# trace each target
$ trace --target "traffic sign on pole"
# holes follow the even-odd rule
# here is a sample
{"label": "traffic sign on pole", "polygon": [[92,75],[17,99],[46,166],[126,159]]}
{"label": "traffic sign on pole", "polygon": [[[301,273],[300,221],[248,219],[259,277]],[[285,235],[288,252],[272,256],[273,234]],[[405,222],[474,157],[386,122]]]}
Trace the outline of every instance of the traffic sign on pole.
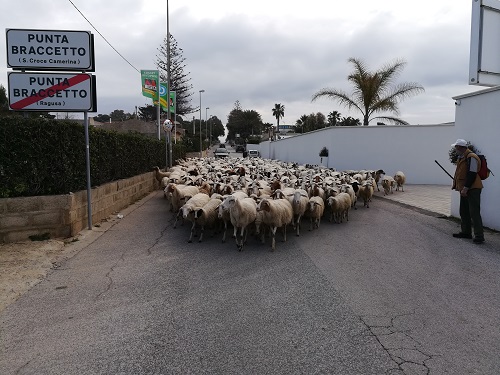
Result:
{"label": "traffic sign on pole", "polygon": [[33,111],[88,111],[93,112],[96,110],[95,77],[90,74],[84,73],[37,73],[11,72],[8,74],[9,98],[9,107],[14,110]]}
{"label": "traffic sign on pole", "polygon": [[94,71],[94,46],[93,35],[87,31],[49,30],[17,29],[6,29],[7,62],[7,66],[16,70],[54,70],[77,71]]}

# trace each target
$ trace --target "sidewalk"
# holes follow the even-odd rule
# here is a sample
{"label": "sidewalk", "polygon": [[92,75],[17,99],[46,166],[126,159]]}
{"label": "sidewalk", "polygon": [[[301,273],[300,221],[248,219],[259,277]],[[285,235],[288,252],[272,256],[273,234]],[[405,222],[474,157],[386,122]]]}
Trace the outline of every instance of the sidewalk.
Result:
{"label": "sidewalk", "polygon": [[384,196],[384,191],[380,186],[380,191],[375,191],[374,196],[398,202],[410,206],[415,207],[439,214],[448,217],[450,216],[451,208],[451,199],[452,191],[450,186],[446,185],[404,185],[404,191],[395,191],[391,194]]}

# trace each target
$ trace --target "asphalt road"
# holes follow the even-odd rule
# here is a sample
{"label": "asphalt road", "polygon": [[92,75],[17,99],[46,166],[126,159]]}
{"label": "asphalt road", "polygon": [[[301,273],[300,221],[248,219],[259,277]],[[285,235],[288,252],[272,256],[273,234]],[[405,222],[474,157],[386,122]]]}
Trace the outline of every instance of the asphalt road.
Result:
{"label": "asphalt road", "polygon": [[1,316],[0,349],[0,374],[391,374],[464,374],[499,375],[500,371],[500,244],[497,234],[486,234],[487,243],[479,246],[450,236],[458,227],[456,222],[432,216],[380,199],[374,199],[369,209],[363,208],[351,212],[349,223],[333,224],[324,220],[318,230],[309,233],[307,224],[298,238],[290,228],[286,244],[278,240],[276,252],[270,252],[270,240],[264,246],[251,237],[242,252],[237,252],[233,238],[222,244],[220,233],[212,238],[205,233],[204,243],[188,243],[189,225],[173,227],[173,217],[159,191],[137,204],[123,219],[5,310]]}

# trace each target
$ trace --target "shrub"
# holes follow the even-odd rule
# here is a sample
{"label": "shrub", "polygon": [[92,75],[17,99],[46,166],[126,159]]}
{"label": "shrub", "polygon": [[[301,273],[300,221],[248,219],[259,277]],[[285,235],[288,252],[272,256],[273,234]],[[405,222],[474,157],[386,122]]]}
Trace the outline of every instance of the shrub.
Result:
{"label": "shrub", "polygon": [[[25,118],[18,116],[0,117],[0,181],[0,197],[13,197],[62,194],[86,189],[86,163],[84,126],[74,121],[62,121],[38,118]],[[152,171],[154,165],[165,165],[165,140],[160,141],[137,134],[122,134],[89,127],[89,135],[91,174],[91,182],[94,186]],[[173,160],[182,158],[186,155],[182,146],[173,145]]]}

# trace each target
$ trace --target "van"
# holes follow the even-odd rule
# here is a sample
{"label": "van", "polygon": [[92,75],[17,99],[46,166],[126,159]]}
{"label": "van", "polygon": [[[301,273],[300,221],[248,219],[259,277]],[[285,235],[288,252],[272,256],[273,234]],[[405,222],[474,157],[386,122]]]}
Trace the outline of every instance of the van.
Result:
{"label": "van", "polygon": [[248,150],[248,157],[260,157],[260,152],[257,150]]}

